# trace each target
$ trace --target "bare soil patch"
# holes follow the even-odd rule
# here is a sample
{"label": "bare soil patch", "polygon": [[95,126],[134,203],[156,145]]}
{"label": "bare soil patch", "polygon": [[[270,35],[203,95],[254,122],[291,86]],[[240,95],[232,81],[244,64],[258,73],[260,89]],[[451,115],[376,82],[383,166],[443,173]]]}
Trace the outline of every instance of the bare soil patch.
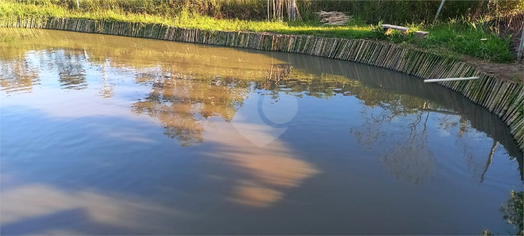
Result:
{"label": "bare soil patch", "polygon": [[516,81],[514,82],[524,83],[524,62],[518,63],[517,62],[511,63],[496,63],[488,61],[482,60],[469,56],[464,56],[463,61],[474,66],[478,70],[487,73],[488,75],[496,77],[503,80]]}

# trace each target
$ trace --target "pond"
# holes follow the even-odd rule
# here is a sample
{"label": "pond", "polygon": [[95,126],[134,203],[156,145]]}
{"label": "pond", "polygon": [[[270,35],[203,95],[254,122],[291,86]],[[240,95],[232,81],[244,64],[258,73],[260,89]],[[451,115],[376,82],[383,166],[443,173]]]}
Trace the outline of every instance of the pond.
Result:
{"label": "pond", "polygon": [[436,84],[424,84],[420,78],[370,66],[304,55],[257,51],[113,36],[45,30],[3,29],[0,41],[0,73],[1,227],[4,234],[385,234],[482,234],[484,230],[499,234],[517,233],[518,228],[512,222],[519,217],[508,203],[515,200],[510,194],[522,192],[522,155],[505,125],[495,116],[459,95]]}

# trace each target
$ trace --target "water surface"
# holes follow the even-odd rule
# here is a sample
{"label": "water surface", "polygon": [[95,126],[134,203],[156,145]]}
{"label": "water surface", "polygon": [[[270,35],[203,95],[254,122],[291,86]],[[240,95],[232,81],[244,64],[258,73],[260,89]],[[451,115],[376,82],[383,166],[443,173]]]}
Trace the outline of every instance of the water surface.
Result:
{"label": "water surface", "polygon": [[455,93],[434,84],[423,84],[421,79],[375,67],[303,55],[263,52],[152,40],[45,30],[3,30],[10,33],[0,40],[0,77],[1,225],[3,234],[367,234],[480,234],[486,229],[498,234],[516,233],[517,229],[504,218],[515,209],[504,209],[512,191],[522,192],[522,156],[507,128],[498,118]]}

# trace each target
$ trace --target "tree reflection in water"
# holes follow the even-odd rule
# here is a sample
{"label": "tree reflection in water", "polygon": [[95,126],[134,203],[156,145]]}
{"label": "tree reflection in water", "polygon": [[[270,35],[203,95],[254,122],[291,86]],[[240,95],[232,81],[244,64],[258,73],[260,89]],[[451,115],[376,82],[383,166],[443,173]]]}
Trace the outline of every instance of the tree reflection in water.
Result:
{"label": "tree reflection in water", "polygon": [[212,79],[207,80],[203,80],[186,77],[174,77],[167,74],[165,75],[156,75],[142,76],[136,79],[138,83],[142,83],[151,84],[151,92],[144,98],[132,105],[132,110],[139,114],[146,114],[159,120],[165,128],[164,134],[171,138],[175,139],[183,146],[190,146],[203,141],[202,134],[204,128],[202,123],[204,120],[214,116],[221,117],[226,121],[230,122],[236,111],[241,105],[248,92],[248,83],[234,78],[221,78],[218,76]]}
{"label": "tree reflection in water", "polygon": [[[516,235],[524,235],[524,192],[522,191],[516,192],[512,190],[510,192],[510,197],[505,204],[501,205],[500,211],[504,214],[503,219],[507,220],[508,223],[513,225],[514,228],[518,230]],[[484,230],[483,235],[486,236],[494,236],[494,234],[489,230]]]}
{"label": "tree reflection in water", "polygon": [[[400,180],[416,184],[423,184],[435,173],[435,162],[433,154],[427,145],[427,123],[430,113],[428,112],[417,112],[415,115],[415,121],[411,122],[402,132],[401,137],[406,137],[406,139],[397,139],[393,149],[379,155],[379,159],[382,164],[387,167],[390,173]],[[419,132],[421,122],[424,118],[422,130]]]}
{"label": "tree reflection in water", "polygon": [[2,59],[2,63],[0,63],[0,86],[1,90],[5,90],[7,94],[11,93],[22,92],[30,92],[34,85],[40,84],[40,81],[38,73],[38,69],[33,67],[26,59],[21,60],[15,59],[16,60],[4,61]]}
{"label": "tree reflection in water", "polygon": [[[462,149],[463,156],[466,161],[468,167],[472,172],[473,176],[479,180],[482,183],[489,168],[493,161],[493,157],[497,151],[503,150],[503,148],[496,139],[479,139],[479,135],[485,135],[471,128],[471,125],[466,118],[464,118],[462,114],[448,112],[439,118],[439,129],[447,131],[451,133],[451,131],[458,128],[458,135],[455,144]],[[460,116],[458,123],[456,120],[456,116]]]}
{"label": "tree reflection in water", "polygon": [[34,85],[40,84],[39,74],[39,70],[33,65],[29,59],[31,57],[37,57],[39,53],[31,52],[25,48],[18,48],[19,42],[23,39],[33,39],[42,35],[42,31],[0,28],[0,79],[0,90],[6,92],[6,94],[22,92],[23,93],[32,91]]}
{"label": "tree reflection in water", "polygon": [[[376,153],[379,161],[388,171],[392,175],[399,180],[415,184],[423,184],[433,176],[435,172],[436,164],[433,154],[427,144],[427,124],[430,114],[427,110],[431,108],[428,101],[415,97],[388,93],[380,88],[374,89],[363,87],[358,87],[358,89],[354,89],[350,92],[356,95],[357,98],[362,99],[365,105],[360,112],[367,118],[361,126],[352,128],[350,132],[354,134],[358,143],[369,150]],[[397,123],[397,119],[402,119],[403,122]]]}
{"label": "tree reflection in water", "polygon": [[298,71],[292,70],[291,65],[281,64],[270,64],[265,71],[265,78],[233,77],[223,77],[218,74],[211,77],[205,74],[186,74],[178,73],[175,67],[136,74],[136,83],[151,87],[151,91],[142,99],[132,105],[132,110],[138,114],[146,114],[160,121],[165,130],[164,134],[171,138],[175,139],[184,147],[203,142],[202,134],[204,127],[203,122],[212,117],[219,117],[230,123],[237,110],[243,105],[243,101],[256,89],[268,90],[274,100],[278,100],[279,92],[295,95],[307,91],[309,95],[317,97],[333,97],[332,90],[328,85],[344,85],[337,82],[333,78],[305,77]]}
{"label": "tree reflection in water", "polygon": [[512,190],[510,193],[510,198],[501,208],[502,213],[504,214],[503,218],[507,220],[509,223],[514,225],[514,227],[518,229],[518,235],[524,235],[524,206],[523,201],[524,191],[516,192]]}
{"label": "tree reflection in water", "polygon": [[101,88],[99,88],[100,93],[99,91],[100,96],[104,97],[105,98],[110,98],[114,96],[114,90],[115,84],[109,81],[106,69],[107,63],[103,63],[102,65],[101,63],[101,75],[102,79],[101,84],[102,84]]}
{"label": "tree reflection in water", "polygon": [[66,89],[78,90],[87,89],[86,72],[84,68],[83,69],[84,63],[81,62],[86,60],[86,57],[80,52],[75,53],[70,50],[64,50],[56,52],[55,56],[55,60],[57,68],[59,72],[59,80],[62,87]]}
{"label": "tree reflection in water", "polygon": [[464,157],[467,163],[468,168],[472,171],[474,177],[478,179],[481,182],[483,182],[491,164],[492,164],[494,155],[499,151],[503,150],[503,146],[498,144],[500,143],[494,139],[487,141],[484,139],[479,140],[479,135],[485,136],[482,134],[480,134],[474,130],[468,130],[463,133],[462,124],[461,122],[460,134],[457,138],[457,146],[462,147]]}
{"label": "tree reflection in water", "polygon": [[[434,156],[427,144],[427,122],[433,112],[439,122],[438,129],[450,133],[457,133],[456,146],[462,148],[462,152],[469,168],[479,182],[483,182],[496,153],[504,148],[494,139],[478,138],[486,134],[473,129],[463,114],[457,113],[416,97],[392,95],[384,96],[376,91],[367,91],[363,89],[358,92],[351,91],[359,98],[368,97],[363,103],[368,107],[363,107],[361,111],[366,120],[360,127],[353,128],[349,131],[356,136],[357,142],[371,151],[378,151],[377,155],[380,161],[394,177],[400,180],[416,184],[423,184],[434,174],[436,165]],[[407,125],[395,123],[395,119],[408,120]],[[383,148],[394,142],[393,148]],[[373,109],[377,107],[381,109]]]}

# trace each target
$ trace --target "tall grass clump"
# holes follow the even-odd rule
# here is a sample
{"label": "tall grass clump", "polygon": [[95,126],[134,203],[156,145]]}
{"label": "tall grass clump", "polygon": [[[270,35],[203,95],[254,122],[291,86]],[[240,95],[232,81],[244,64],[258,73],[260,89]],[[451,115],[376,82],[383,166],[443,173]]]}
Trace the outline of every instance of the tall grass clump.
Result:
{"label": "tall grass clump", "polygon": [[496,62],[511,62],[513,59],[510,49],[510,36],[500,36],[490,31],[485,22],[480,21],[476,22],[456,21],[453,21],[434,25],[424,28],[430,33],[427,39],[416,42],[420,47],[431,49],[444,49],[458,53],[472,56],[477,58],[489,60]]}

